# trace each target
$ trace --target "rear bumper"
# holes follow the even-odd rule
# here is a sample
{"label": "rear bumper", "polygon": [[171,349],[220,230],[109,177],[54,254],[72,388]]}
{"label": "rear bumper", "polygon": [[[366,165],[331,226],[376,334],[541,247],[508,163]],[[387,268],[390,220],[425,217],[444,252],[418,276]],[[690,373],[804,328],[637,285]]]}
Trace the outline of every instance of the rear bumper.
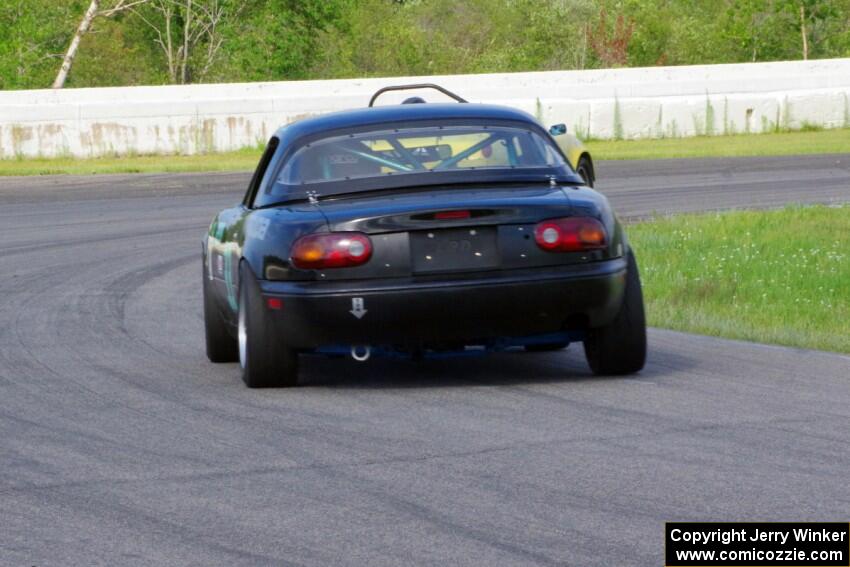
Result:
{"label": "rear bumper", "polygon": [[[260,281],[264,297],[282,299],[282,309],[268,311],[268,328],[279,335],[281,341],[293,348],[310,348],[333,344],[365,344],[417,345],[450,341],[471,342],[499,337],[515,337],[602,326],[614,318],[621,304],[625,285],[626,261],[622,257],[602,262],[542,269],[514,271],[470,279],[405,279],[334,282],[296,282]],[[363,312],[359,319],[354,312],[361,299]]]}

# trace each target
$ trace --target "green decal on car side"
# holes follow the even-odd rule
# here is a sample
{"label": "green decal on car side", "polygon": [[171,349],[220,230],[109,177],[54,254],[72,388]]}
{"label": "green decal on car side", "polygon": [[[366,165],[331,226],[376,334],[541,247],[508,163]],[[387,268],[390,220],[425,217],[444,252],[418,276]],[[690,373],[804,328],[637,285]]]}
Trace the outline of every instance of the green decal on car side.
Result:
{"label": "green decal on car side", "polygon": [[228,250],[223,254],[224,258],[224,276],[226,288],[228,304],[235,313],[238,309],[238,303],[236,297],[236,289],[233,281],[232,268],[232,255],[230,250]]}

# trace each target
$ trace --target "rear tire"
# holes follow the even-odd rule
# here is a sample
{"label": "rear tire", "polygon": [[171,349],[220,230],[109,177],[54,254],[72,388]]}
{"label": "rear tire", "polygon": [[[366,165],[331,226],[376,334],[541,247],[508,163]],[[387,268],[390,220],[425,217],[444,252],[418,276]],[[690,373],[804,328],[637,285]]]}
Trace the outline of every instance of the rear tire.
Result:
{"label": "rear tire", "polygon": [[628,254],[628,263],[625,290],[622,305],[615,319],[606,326],[589,330],[584,343],[585,354],[589,365],[595,375],[620,375],[638,372],[644,367],[647,347],[646,340],[646,325],[639,271],[633,254],[630,250]]}
{"label": "rear tire", "polygon": [[285,347],[276,337],[272,326],[269,321],[258,283],[250,267],[244,261],[240,266],[240,279],[238,325],[238,344],[239,358],[243,373],[243,381],[249,388],[290,387],[297,385],[298,369],[298,355],[296,351]]}
{"label": "rear tire", "polygon": [[576,168],[576,172],[581,176],[587,186],[592,188],[594,180],[593,179],[593,169],[590,160],[586,157],[582,156],[580,159]]}
{"label": "rear tire", "polygon": [[237,341],[228,331],[227,325],[219,309],[216,305],[210,288],[211,282],[207,276],[206,270],[203,272],[203,294],[206,352],[208,359],[214,363],[236,362],[239,358]]}

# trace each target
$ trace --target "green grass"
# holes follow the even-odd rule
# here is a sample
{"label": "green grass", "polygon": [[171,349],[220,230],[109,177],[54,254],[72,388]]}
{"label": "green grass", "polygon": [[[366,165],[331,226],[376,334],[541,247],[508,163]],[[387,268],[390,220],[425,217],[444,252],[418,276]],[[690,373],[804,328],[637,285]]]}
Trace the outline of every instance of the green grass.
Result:
{"label": "green grass", "polygon": [[635,160],[675,158],[769,156],[838,153],[850,153],[850,129],[832,129],[830,130],[786,132],[779,133],[720,136],[702,136],[687,138],[667,138],[655,140],[615,141],[590,141],[586,144],[595,160]]}
{"label": "green grass", "polygon": [[850,205],[836,207],[796,207],[764,212],[744,211],[696,215],[691,214],[661,218],[629,226],[628,233],[641,267],[649,323],[653,326],[738,339],[839,352],[850,353]]}
{"label": "green grass", "polygon": [[140,173],[234,171],[252,171],[256,166],[262,150],[250,148],[233,152],[204,154],[188,156],[182,155],[153,155],[118,157],[107,157],[83,159],[67,158],[6,159],[0,160],[0,176],[28,175],[77,174]]}
{"label": "green grass", "polygon": [[[587,145],[595,160],[660,159],[667,158],[796,155],[822,153],[850,153],[850,129],[828,130],[763,134],[628,141],[589,141]],[[186,156],[177,155],[112,157],[84,159],[65,158],[49,159],[0,159],[0,176],[24,175],[178,172],[229,171],[252,170],[259,159],[261,149],[251,148],[233,152]]]}

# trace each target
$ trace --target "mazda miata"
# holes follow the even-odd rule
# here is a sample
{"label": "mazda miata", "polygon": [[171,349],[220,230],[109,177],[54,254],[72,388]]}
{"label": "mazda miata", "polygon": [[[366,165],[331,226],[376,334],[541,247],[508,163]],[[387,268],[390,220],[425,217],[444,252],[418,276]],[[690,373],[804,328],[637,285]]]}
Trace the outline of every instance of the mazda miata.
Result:
{"label": "mazda miata", "polygon": [[374,106],[378,94],[421,85],[382,88],[367,107],[309,118],[281,127],[270,139],[241,203],[216,214],[203,241],[203,290],[207,356],[213,362],[240,362],[244,382],[251,388],[297,385],[299,360],[305,356],[350,354],[357,361],[379,356],[419,358],[477,354],[504,350],[553,351],[581,341],[590,369],[597,374],[625,374],[640,371],[646,357],[646,328],[638,266],[624,231],[605,197],[574,169],[554,136],[564,133],[561,124],[546,130],[531,115],[510,107],[469,103],[440,87],[432,85],[458,102]]}

